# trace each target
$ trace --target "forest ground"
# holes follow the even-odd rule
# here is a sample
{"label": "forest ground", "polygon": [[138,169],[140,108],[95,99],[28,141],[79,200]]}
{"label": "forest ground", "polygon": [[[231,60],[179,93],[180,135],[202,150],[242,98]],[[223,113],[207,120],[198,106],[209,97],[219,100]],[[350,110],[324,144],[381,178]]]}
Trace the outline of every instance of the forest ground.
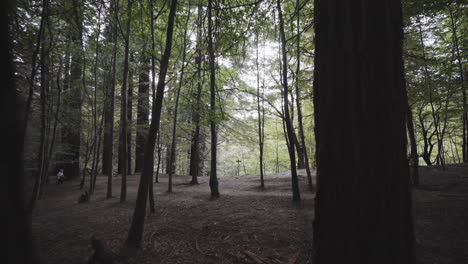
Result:
{"label": "forest ground", "polygon": [[[199,177],[200,185],[189,186],[190,177],[175,175],[173,193],[166,193],[168,177],[160,176],[160,183],[154,183],[157,214],[148,215],[145,224],[143,250],[123,263],[302,263],[311,263],[313,204],[314,195],[307,190],[305,171],[300,170],[299,174],[302,202],[296,205],[291,202],[290,173],[265,175],[266,190],[259,189],[259,175],[250,175],[220,179],[221,198],[211,201],[209,197],[208,177]],[[90,237],[94,234],[109,247],[117,251],[126,238],[135,203],[139,174],[128,176],[128,191],[127,202],[119,204],[120,177],[114,177],[114,198],[105,199],[107,177],[98,176],[96,190],[90,203],[78,204],[77,200],[82,191],[78,189],[79,180],[70,180],[61,185],[55,184],[55,178],[51,178],[45,199],[38,201],[33,218],[33,228],[41,253],[48,263],[83,263],[91,254]],[[468,164],[448,165],[448,170],[444,171],[437,167],[421,167],[421,186],[413,192],[417,257],[419,263],[441,263],[448,264],[468,263]]]}

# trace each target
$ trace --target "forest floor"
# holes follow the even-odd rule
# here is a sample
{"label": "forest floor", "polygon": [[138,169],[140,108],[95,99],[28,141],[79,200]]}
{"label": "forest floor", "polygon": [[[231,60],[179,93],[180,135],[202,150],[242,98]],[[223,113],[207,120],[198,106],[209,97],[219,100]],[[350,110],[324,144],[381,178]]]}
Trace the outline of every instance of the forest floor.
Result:
{"label": "forest floor", "polygon": [[[129,263],[311,263],[313,204],[314,194],[308,191],[305,171],[300,170],[300,181],[302,202],[294,205],[291,201],[290,173],[265,175],[265,190],[259,189],[259,176],[249,175],[219,179],[221,198],[211,201],[207,177],[199,177],[200,184],[195,186],[189,185],[190,178],[186,176],[174,176],[173,193],[166,193],[168,178],[162,175],[159,183],[154,183],[157,213],[146,217],[142,249],[137,255],[122,262]],[[109,247],[117,251],[126,238],[135,203],[139,174],[128,176],[128,194],[126,203],[119,203],[120,177],[114,177],[114,198],[105,199],[107,178],[103,176],[98,177],[96,190],[89,203],[77,204],[77,198],[83,191],[78,189],[79,180],[70,180],[58,186],[53,178],[47,189],[47,198],[38,201],[33,218],[33,228],[41,253],[48,263],[84,263],[91,254],[90,237],[94,234]],[[415,218],[416,248],[418,263],[439,263],[443,264],[468,263],[468,164],[448,165],[448,170],[443,171],[436,167],[421,167],[421,186],[413,192]]]}

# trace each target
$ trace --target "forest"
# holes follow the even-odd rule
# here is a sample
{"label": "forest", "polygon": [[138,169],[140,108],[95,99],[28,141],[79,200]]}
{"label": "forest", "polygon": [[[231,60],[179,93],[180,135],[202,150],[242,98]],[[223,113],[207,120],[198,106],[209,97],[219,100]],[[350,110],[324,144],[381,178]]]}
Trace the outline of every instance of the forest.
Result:
{"label": "forest", "polygon": [[9,221],[7,263],[317,263],[468,263],[468,84],[468,3],[464,0],[364,0],[360,1],[336,0],[11,0],[1,2],[3,44],[2,59],[7,65],[0,99],[5,132],[0,163],[8,182],[6,192]]}

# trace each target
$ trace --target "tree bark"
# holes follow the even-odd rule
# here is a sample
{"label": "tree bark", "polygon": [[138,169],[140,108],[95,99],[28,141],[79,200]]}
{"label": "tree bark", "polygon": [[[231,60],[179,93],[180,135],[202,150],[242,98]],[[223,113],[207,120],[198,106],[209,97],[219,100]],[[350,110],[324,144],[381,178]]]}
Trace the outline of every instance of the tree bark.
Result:
{"label": "tree bark", "polygon": [[[41,122],[40,137],[40,143],[38,151],[38,169],[37,176],[36,180],[39,184],[38,192],[36,193],[37,199],[41,199],[44,194],[44,190],[47,174],[48,173],[44,171],[47,158],[47,151],[48,147],[46,138],[48,137],[47,124],[46,109],[47,99],[49,87],[49,57],[46,40],[46,34],[45,29],[41,35],[40,62],[41,75],[40,88],[40,118]],[[47,22],[49,20],[48,9],[48,1],[44,1],[43,9],[45,10],[44,14],[44,18]]]}
{"label": "tree bark", "polygon": [[105,121],[105,127],[103,143],[103,173],[107,175],[107,189],[106,198],[112,198],[113,166],[113,152],[114,130],[114,117],[115,95],[116,74],[117,48],[117,44],[118,40],[117,35],[117,27],[118,5],[116,1],[112,0],[113,12],[114,17],[112,33],[113,48],[112,59],[112,74],[110,86],[106,94],[108,96],[107,100],[109,107],[104,107],[105,115],[104,117]]}
{"label": "tree bark", "polygon": [[367,0],[361,1],[359,6],[353,6],[349,0],[316,0],[315,5],[315,54],[314,85],[315,131],[317,144],[318,190],[315,200],[314,239],[314,263],[320,264],[325,263],[400,264],[415,263],[413,222],[410,178],[406,152],[406,113],[404,75],[402,53],[403,27],[400,1],[388,0],[379,1]]}
{"label": "tree bark", "polygon": [[[170,155],[168,167],[172,168],[174,163],[176,147],[177,123],[178,109],[179,105],[180,93],[182,86],[184,78],[185,64],[186,59],[187,39],[187,30],[190,17],[191,13],[191,1],[189,1],[188,8],[188,12],[186,20],[183,41],[182,64],[180,71],[179,81],[178,86],[176,92],[175,106],[173,115],[172,140],[170,150]],[[168,177],[168,192],[172,192],[172,177],[174,172],[170,169]]]}
{"label": "tree bark", "polygon": [[[150,11],[149,9],[151,40],[151,86],[153,102],[154,104],[156,96],[155,87],[155,55],[154,57],[155,49],[154,24],[155,20],[154,13],[154,0],[150,0]],[[149,204],[151,213],[155,213],[154,189],[153,183],[154,165],[153,163],[152,168],[152,172],[149,176],[148,182],[149,186],[148,185]],[[157,136],[158,154],[158,166],[156,174],[156,178],[155,182],[158,182],[158,175],[159,165],[160,159],[159,144],[160,134],[158,130]],[[143,154],[142,167],[144,160],[144,156]],[[149,104],[148,106],[148,113],[149,111]],[[145,141],[148,140],[146,136]],[[142,150],[144,152],[144,145]],[[154,156],[153,161],[154,163]],[[154,154],[154,149],[153,152]]]}
{"label": "tree bark", "polygon": [[29,78],[29,86],[28,95],[25,106],[24,113],[22,128],[22,134],[26,136],[27,127],[33,98],[36,74],[37,74],[36,62],[38,54],[39,54],[41,45],[41,41],[43,38],[44,31],[45,29],[46,17],[48,10],[48,0],[43,0],[42,4],[43,8],[41,14],[41,18],[38,32],[36,38],[35,48],[32,54],[31,72]]}
{"label": "tree bark", "polygon": [[81,123],[82,115],[81,110],[82,102],[83,76],[83,64],[84,60],[83,56],[82,29],[83,12],[81,2],[81,0],[73,0],[72,16],[73,22],[70,22],[72,27],[71,32],[72,48],[71,55],[70,76],[71,96],[67,103],[67,117],[65,137],[65,141],[68,146],[69,151],[71,155],[67,159],[68,161],[64,164],[63,168],[66,175],[71,178],[80,176],[80,168],[79,164],[80,158],[81,136]]}
{"label": "tree bark", "polygon": [[164,92],[165,82],[172,45],[172,39],[174,27],[174,22],[176,14],[177,0],[172,0],[169,15],[166,34],[166,42],[164,52],[161,61],[155,100],[152,107],[152,117],[148,135],[148,139],[145,150],[143,170],[139,184],[135,209],[133,215],[132,221],[125,244],[128,249],[135,250],[140,249],[143,235],[144,221],[148,191],[149,180],[153,172],[154,158],[154,151],[157,133],[159,132],[159,126]]}
{"label": "tree bark", "polygon": [[0,150],[0,166],[3,170],[5,182],[2,189],[6,213],[8,216],[3,234],[4,239],[8,242],[5,249],[6,253],[6,263],[43,263],[42,259],[38,256],[38,252],[33,240],[30,215],[25,207],[24,178],[22,157],[25,131],[22,109],[17,91],[15,85],[15,73],[11,51],[12,45],[9,32],[9,17],[14,10],[13,3],[9,1],[0,1],[0,35],[5,36],[2,40],[4,44],[4,48],[0,52],[0,59],[6,67],[2,70],[2,89],[0,89],[0,114],[3,118],[2,123],[5,127],[4,135],[2,138],[2,147]]}
{"label": "tree bark", "polygon": [[128,78],[128,96],[127,121],[130,125],[127,130],[127,171],[128,175],[132,175],[132,158],[131,154],[132,138],[132,129],[133,107],[133,95],[134,85],[133,81],[134,69],[133,65],[134,63],[134,55],[132,51],[131,50],[130,55],[129,73]]}
{"label": "tree bark", "polygon": [[133,0],[127,0],[127,15],[126,32],[124,37],[125,45],[124,65],[123,74],[123,78],[121,92],[121,131],[120,136],[122,144],[121,143],[122,149],[121,147],[122,155],[121,160],[122,168],[120,202],[124,202],[126,199],[126,190],[127,192],[126,183],[128,170],[127,149],[127,144],[128,136],[127,138],[128,124],[128,102],[127,97],[128,93],[127,89],[127,85],[129,69],[129,52],[131,20],[131,11]]}
{"label": "tree bark", "polygon": [[260,82],[259,69],[258,38],[258,29],[255,36],[256,38],[256,62],[255,60],[256,67],[256,71],[257,93],[257,105],[258,127],[258,136],[259,142],[258,140],[259,148],[259,156],[260,178],[260,187],[263,188],[265,187],[264,180],[264,163],[263,159],[264,153],[264,115],[262,118],[262,113],[261,109],[260,100],[261,95],[260,94]]}
{"label": "tree bark", "polygon": [[411,163],[411,178],[414,186],[418,186],[419,184],[419,158],[417,150],[417,143],[415,135],[411,106],[409,104],[408,100],[407,95],[405,95],[406,105],[406,122],[409,140],[410,140],[410,145],[411,153],[410,151]]}
{"label": "tree bark", "polygon": [[[301,153],[303,154],[304,166],[307,175],[308,183],[309,188],[311,191],[315,189],[312,181],[312,177],[310,169],[309,159],[306,144],[303,125],[303,119],[301,106],[299,78],[300,78],[300,69],[301,71],[300,64],[301,60],[300,59],[301,52],[300,51],[300,45],[301,33],[299,25],[300,25],[300,9],[299,0],[296,0],[296,6],[297,28],[297,33],[296,48],[297,56],[296,74],[295,72],[296,80],[295,84],[296,98],[297,115],[298,119],[299,131]],[[298,166],[301,170],[301,166]]]}
{"label": "tree bark", "polygon": [[286,128],[287,136],[289,143],[288,149],[290,161],[291,177],[292,188],[293,196],[293,201],[299,201],[301,200],[298,182],[296,163],[295,148],[295,139],[293,133],[293,128],[289,111],[289,92],[287,70],[287,63],[286,40],[284,28],[284,22],[282,14],[281,5],[281,1],[277,0],[277,7],[279,19],[279,23],[281,43],[282,65],[282,77],[283,95],[284,119]]}
{"label": "tree bark", "polygon": [[190,154],[190,158],[189,173],[192,178],[190,184],[198,184],[198,178],[200,171],[200,149],[199,145],[200,139],[200,122],[201,100],[202,89],[203,85],[202,72],[202,50],[201,46],[203,41],[202,36],[203,14],[203,9],[201,4],[199,4],[197,14],[198,18],[197,19],[197,56],[195,61],[197,65],[197,84],[196,101],[193,107],[192,114],[192,119],[195,126],[194,134],[192,134]]}
{"label": "tree bark", "polygon": [[145,54],[142,58],[142,65],[141,70],[139,76],[138,97],[137,116],[136,140],[135,155],[135,172],[141,172],[143,167],[144,147],[146,140],[147,136],[145,132],[148,126],[149,116],[149,68],[150,68],[148,64],[149,60]]}
{"label": "tree bark", "polygon": [[217,170],[217,136],[215,115],[216,113],[216,78],[215,59],[213,43],[213,36],[212,13],[212,0],[208,0],[208,48],[209,58],[210,80],[210,120],[211,142],[211,159],[210,178],[209,182],[211,193],[211,198],[217,198],[220,196],[218,187]]}

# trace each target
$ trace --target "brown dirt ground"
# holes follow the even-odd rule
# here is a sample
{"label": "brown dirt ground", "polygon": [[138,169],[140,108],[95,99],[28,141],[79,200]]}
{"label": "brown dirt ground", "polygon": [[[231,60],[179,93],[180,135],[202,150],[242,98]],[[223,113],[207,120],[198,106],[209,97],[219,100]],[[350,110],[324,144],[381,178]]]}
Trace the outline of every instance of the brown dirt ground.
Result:
{"label": "brown dirt ground", "polygon": [[[253,175],[219,179],[221,198],[213,201],[209,199],[208,177],[199,177],[200,185],[194,186],[188,185],[190,178],[186,176],[175,176],[173,192],[169,194],[165,192],[167,188],[167,178],[162,176],[159,183],[154,183],[157,214],[146,216],[143,249],[135,256],[121,263],[240,263],[293,263],[311,263],[313,204],[314,195],[307,190],[305,171],[300,171],[300,179],[302,202],[298,204],[291,203],[290,179],[289,172],[265,176],[266,190],[259,189],[259,176]],[[129,176],[127,202],[119,204],[120,177],[114,177],[114,198],[105,199],[107,177],[98,177],[97,189],[89,204],[77,204],[77,198],[83,192],[78,189],[79,180],[70,180],[61,185],[51,183],[48,187],[46,198],[38,202],[33,218],[33,229],[37,239],[40,251],[47,263],[83,263],[91,255],[90,238],[93,234],[104,241],[107,246],[117,251],[126,237],[134,208],[139,175]],[[468,164],[456,164],[443,171],[436,167],[421,168],[421,187],[413,192],[418,263],[439,263],[443,264],[468,263]],[[262,260],[253,261],[256,255]],[[250,251],[254,257],[248,256]]]}

